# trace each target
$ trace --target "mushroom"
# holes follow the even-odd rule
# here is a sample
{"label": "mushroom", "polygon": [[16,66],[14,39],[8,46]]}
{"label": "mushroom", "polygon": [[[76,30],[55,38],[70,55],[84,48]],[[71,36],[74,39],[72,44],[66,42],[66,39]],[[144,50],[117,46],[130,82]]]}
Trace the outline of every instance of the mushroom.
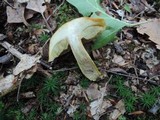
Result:
{"label": "mushroom", "polygon": [[94,63],[85,49],[82,43],[82,38],[86,39],[84,40],[89,40],[95,37],[96,35],[104,30],[105,30],[106,25],[104,20],[100,18],[93,18],[85,17],[81,17],[68,22],[59,28],[51,38],[49,46],[49,62],[52,61],[60,55],[63,51],[67,49],[70,44],[70,46],[72,51],[83,74],[89,79],[93,81],[94,81],[98,80],[96,79],[102,76],[98,69]]}

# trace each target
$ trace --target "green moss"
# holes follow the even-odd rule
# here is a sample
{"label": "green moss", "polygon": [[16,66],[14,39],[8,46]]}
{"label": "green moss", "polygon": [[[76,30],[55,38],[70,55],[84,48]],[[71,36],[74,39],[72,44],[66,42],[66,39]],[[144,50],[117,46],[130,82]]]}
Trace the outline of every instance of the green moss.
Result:
{"label": "green moss", "polygon": [[0,102],[0,112],[3,110],[5,105],[4,104],[1,100]]}
{"label": "green moss", "polygon": [[47,34],[41,34],[39,38],[41,40],[39,41],[46,42],[48,40],[50,36]]}
{"label": "green moss", "polygon": [[[35,86],[37,86],[43,83],[43,82],[45,78],[39,75],[35,75],[37,74],[33,75],[30,79],[22,81],[23,82],[21,86],[21,91],[25,91],[29,89],[35,88]],[[40,81],[41,81],[41,82],[40,83]]]}
{"label": "green moss", "polygon": [[37,113],[38,112],[34,109],[31,109],[31,110],[28,115],[27,114],[26,120],[31,120],[36,119]]}
{"label": "green moss", "polygon": [[73,120],[86,120],[87,119],[86,112],[86,105],[83,103],[81,103],[78,110],[75,112],[74,113]]}
{"label": "green moss", "polygon": [[140,100],[143,105],[144,106],[142,107],[149,108],[155,103],[159,96],[160,92],[160,87],[153,87],[147,92],[143,93],[141,98],[140,99]]}
{"label": "green moss", "polygon": [[88,88],[91,82],[90,80],[86,78],[82,78],[80,81],[80,84],[82,88]]}
{"label": "green moss", "polygon": [[42,29],[44,27],[42,25],[38,24],[32,24],[28,27],[30,27],[30,29],[36,29],[34,30]]}
{"label": "green moss", "polygon": [[124,84],[124,78],[119,76],[114,77],[115,81],[116,79],[115,83],[117,92],[117,96],[120,96],[124,101],[127,112],[129,112],[134,111],[136,107],[135,106],[138,101],[141,103],[144,109],[147,108],[147,109],[150,108],[155,102],[157,98],[158,100],[158,96],[160,92],[160,87],[152,87],[148,92],[141,94],[141,97],[136,97],[130,88],[126,87]]}
{"label": "green moss", "polygon": [[156,95],[154,96],[158,97],[160,93],[160,87],[155,87],[155,86],[151,88],[150,93],[151,94]]}
{"label": "green moss", "polygon": [[58,13],[56,17],[58,22],[57,23],[58,27],[62,26],[63,24],[75,18],[79,17],[79,13],[78,12],[77,13],[75,9],[74,11],[74,9],[70,4],[66,3],[62,5],[58,11]]}
{"label": "green moss", "polygon": [[56,77],[50,77],[52,78],[47,78],[45,81],[43,88],[43,90],[49,93],[50,92],[54,93],[55,95],[57,90],[58,91],[60,86],[58,85],[60,85],[59,82],[60,80]]}
{"label": "green moss", "polygon": [[143,94],[142,95],[141,99],[140,99],[143,105],[143,107],[148,108],[150,108],[155,102],[158,98],[160,93],[160,87],[154,87],[152,88],[147,92]]}
{"label": "green moss", "polygon": [[123,101],[124,101],[127,112],[130,112],[135,110],[135,104],[137,101],[137,99],[134,94],[131,90],[131,89],[125,86],[124,83],[124,78],[119,76],[117,76],[114,78],[116,81],[116,83],[115,83],[117,91],[117,95],[121,97],[122,97]]}
{"label": "green moss", "polygon": [[156,99],[157,98],[153,95],[149,93],[144,93],[142,96],[141,101],[143,105],[143,107],[149,108],[155,103]]}
{"label": "green moss", "polygon": [[118,119],[119,120],[127,120],[126,117],[121,115]]}
{"label": "green moss", "polygon": [[131,43],[127,45],[129,47],[127,48],[129,51],[133,51],[135,47],[136,47],[134,43],[131,42]]}

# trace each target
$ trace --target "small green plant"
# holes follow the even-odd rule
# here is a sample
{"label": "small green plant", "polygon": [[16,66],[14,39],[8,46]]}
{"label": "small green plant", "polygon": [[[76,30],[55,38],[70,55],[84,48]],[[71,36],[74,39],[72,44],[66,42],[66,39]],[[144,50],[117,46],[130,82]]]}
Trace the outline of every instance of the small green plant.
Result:
{"label": "small green plant", "polygon": [[36,119],[36,115],[37,113],[35,109],[31,109],[31,110],[27,116],[27,120],[32,120]]}
{"label": "small green plant", "polygon": [[49,39],[49,35],[47,34],[41,34],[39,38],[41,40],[39,41],[45,42]]}
{"label": "small green plant", "polygon": [[76,13],[73,7],[70,7],[72,6],[67,3],[66,3],[62,5],[59,10],[56,19],[57,17],[58,24],[57,22],[58,27],[62,26],[63,24],[75,18],[79,17],[78,12]]}
{"label": "small green plant", "polygon": [[19,120],[24,120],[24,116],[22,112],[19,110],[15,110],[11,109],[13,110],[9,110],[5,117],[5,119],[14,120],[12,119]]}
{"label": "small green plant", "polygon": [[86,88],[88,88],[90,84],[91,83],[89,79],[85,78],[84,77],[81,81],[80,79],[80,83],[81,87]]}
{"label": "small green plant", "polygon": [[117,76],[114,78],[116,81],[115,85],[116,83],[117,94],[123,98],[127,112],[131,112],[131,111],[135,110],[135,104],[137,101],[137,99],[134,94],[131,90],[131,89],[125,86],[124,83],[124,78],[119,76]]}
{"label": "small green plant", "polygon": [[0,120],[4,120],[4,108],[5,106],[3,102],[1,100],[0,103]]}
{"label": "small green plant", "polygon": [[31,24],[30,28],[31,27],[33,29],[42,29],[44,27],[42,25],[38,24]]}
{"label": "small green plant", "polygon": [[1,100],[0,102],[0,112],[3,110],[5,105],[4,104]]}
{"label": "small green plant", "polygon": [[[41,85],[39,84],[43,83],[44,77],[42,77],[38,75],[34,74],[36,75],[33,76],[29,79],[25,81],[24,82],[22,86],[21,87],[21,91],[26,91],[28,89],[34,88],[36,86]],[[43,82],[38,82],[41,81]]]}
{"label": "small green plant", "polygon": [[[49,108],[53,105],[48,104],[50,103],[53,103],[53,100],[49,98],[53,96],[51,95],[58,95],[58,94],[61,90],[60,88],[61,84],[61,80],[63,80],[64,74],[63,72],[59,72],[61,73],[57,73],[52,76],[52,77],[44,79],[43,82],[44,82],[42,86],[41,87],[41,88],[38,92],[37,97],[40,104],[45,107]],[[55,107],[54,105],[53,107]]]}
{"label": "small green plant", "polygon": [[146,94],[145,92],[142,96],[141,101],[143,105],[143,107],[149,108],[155,103],[156,99],[155,95],[151,94],[148,92]]}
{"label": "small green plant", "polygon": [[75,111],[77,112],[74,112],[73,120],[80,120],[81,116],[79,111]]}
{"label": "small green plant", "polygon": [[75,112],[74,113],[73,120],[86,120],[87,119],[86,114],[86,105],[83,103],[81,103],[78,110]]}
{"label": "small green plant", "polygon": [[49,112],[50,111],[53,115],[53,112],[55,116],[56,112],[57,114],[58,108],[60,108],[60,105],[57,103],[55,103],[51,102],[53,103],[48,104],[47,108]]}
{"label": "small green plant", "polygon": [[142,101],[143,107],[148,108],[150,108],[155,102],[158,97],[159,97],[160,93],[160,87],[155,87],[151,88],[148,92],[142,94],[142,96],[140,99],[141,103]]}
{"label": "small green plant", "polygon": [[130,4],[126,4],[123,6],[124,10],[125,10],[130,13],[131,13],[131,9],[129,5]]}
{"label": "small green plant", "polygon": [[159,96],[160,92],[160,87],[152,87],[150,91],[150,94],[152,94],[156,96],[157,98]]}
{"label": "small green plant", "polygon": [[53,99],[54,96],[59,94],[58,93],[61,91],[60,85],[61,87],[61,79],[62,81],[64,77],[64,73],[62,72],[58,73],[57,73],[52,76],[52,77],[44,79],[44,83],[41,87],[43,88],[41,89],[40,90],[37,95],[38,100],[40,104],[41,108],[43,111],[40,116],[42,120],[52,120],[56,119],[57,114],[62,111],[60,111],[61,106],[56,102]]}
{"label": "small green plant", "polygon": [[118,119],[119,120],[127,120],[126,117],[121,115]]}
{"label": "small green plant", "polygon": [[54,116],[52,114],[46,113],[42,113],[41,118],[43,120],[54,120]]}
{"label": "small green plant", "polygon": [[43,25],[34,23],[31,23],[30,27],[29,25],[28,28],[28,32],[34,32],[36,30],[43,29],[45,27]]}
{"label": "small green plant", "polygon": [[47,78],[45,81],[43,89],[47,92],[52,92],[56,94],[57,90],[58,92],[59,86],[59,81],[57,77],[50,77],[52,78]]}
{"label": "small green plant", "polygon": [[134,102],[125,100],[124,103],[125,103],[125,107],[128,113],[129,112],[136,110],[135,109],[134,103],[135,104]]}

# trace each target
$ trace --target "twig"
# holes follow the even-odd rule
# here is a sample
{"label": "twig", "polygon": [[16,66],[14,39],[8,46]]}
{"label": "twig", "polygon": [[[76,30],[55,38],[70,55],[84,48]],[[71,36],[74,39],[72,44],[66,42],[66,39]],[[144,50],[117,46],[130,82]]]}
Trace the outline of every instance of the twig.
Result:
{"label": "twig", "polygon": [[17,50],[10,44],[8,42],[4,41],[5,42],[0,42],[0,46],[1,45],[11,53],[11,54],[20,59],[22,58],[23,54],[21,53]]}
{"label": "twig", "polygon": [[[21,60],[21,59],[23,56],[23,54],[21,53],[11,45],[7,42],[3,41],[4,42],[0,42],[0,46],[1,45],[6,49],[8,49],[6,50],[12,54],[12,55],[11,54],[11,58],[13,54],[15,57],[16,57]],[[45,63],[43,60],[40,60],[36,62],[39,63],[49,69],[52,69],[52,67]],[[2,60],[0,56],[0,63],[2,63],[9,59],[10,59],[10,56],[7,54],[6,56],[2,56],[3,58]],[[35,55],[38,56],[38,54]]]}
{"label": "twig", "polygon": [[[156,86],[160,86],[158,84],[150,79],[147,80],[146,78],[138,77],[132,74],[127,74],[119,73],[111,71],[108,71],[106,72],[114,74],[127,77],[131,78],[135,78],[141,80],[149,82],[151,84],[155,85]],[[159,74],[158,76],[160,76]],[[153,78],[152,77],[152,79],[153,79]]]}
{"label": "twig", "polygon": [[66,71],[73,70],[77,69],[79,67],[74,67],[70,68],[63,68],[58,70],[54,70],[52,71],[53,73],[58,72],[62,72]]}
{"label": "twig", "polygon": [[[25,73],[24,75],[24,71],[29,69],[37,63],[38,63],[38,62],[40,58],[40,56],[28,56],[30,55],[20,53],[19,51],[15,49],[12,45],[5,41],[1,41],[3,42],[0,42],[0,46],[1,45],[5,48],[6,48],[8,52],[9,52],[16,57],[20,59],[20,61],[17,65],[13,70],[13,73],[12,73],[14,77],[15,77],[15,76],[18,77],[20,74],[20,78],[16,79],[18,78],[14,79],[16,78],[12,79],[14,80],[15,79],[16,83],[13,84],[9,87],[7,88],[10,89],[12,90],[12,86],[13,86],[17,87],[18,85],[17,99],[17,103],[19,100],[19,96],[21,84],[23,79],[26,75]],[[6,93],[10,91],[8,91],[4,94],[8,94]],[[31,64],[28,64],[29,63]]]}
{"label": "twig", "polygon": [[8,0],[3,0],[4,2],[8,4],[8,5],[14,9],[16,8],[7,1]]}
{"label": "twig", "polygon": [[52,34],[53,34],[52,30],[49,24],[48,25],[48,21],[53,14],[64,4],[65,0],[63,0],[61,4],[56,8],[48,18],[44,18],[46,17],[42,14],[41,14],[47,26],[47,27],[51,33]]}
{"label": "twig", "polygon": [[65,0],[62,1],[62,2],[52,13],[46,20],[48,21],[52,15],[54,15],[57,10],[64,4]]}
{"label": "twig", "polygon": [[48,23],[48,22],[43,14],[44,13],[41,14],[47,27],[51,33],[52,34],[53,34],[52,30],[49,24]]}
{"label": "twig", "polygon": [[112,78],[113,76],[112,74],[111,76],[107,82],[105,83],[105,87],[102,89],[100,98],[98,100],[99,106],[96,110],[96,113],[100,115],[98,116],[101,116],[103,105],[103,101],[105,96],[107,85],[108,87],[108,84]]}
{"label": "twig", "polygon": [[47,64],[44,60],[39,60],[39,63],[45,67],[51,70],[52,70],[52,67]]}
{"label": "twig", "polygon": [[4,64],[9,62],[13,57],[12,54],[9,53],[0,57],[0,63]]}
{"label": "twig", "polygon": [[21,78],[18,86],[17,97],[17,102],[19,102],[19,96],[20,92],[21,84],[23,80],[23,78]]}
{"label": "twig", "polygon": [[147,80],[148,81],[153,81],[151,80],[157,77],[160,77],[160,75],[156,75]]}
{"label": "twig", "polygon": [[105,92],[109,82],[110,82],[113,76],[112,74],[109,79],[105,84],[105,87],[103,88],[106,88],[102,90],[102,94],[100,99],[102,99],[102,101],[105,95]]}

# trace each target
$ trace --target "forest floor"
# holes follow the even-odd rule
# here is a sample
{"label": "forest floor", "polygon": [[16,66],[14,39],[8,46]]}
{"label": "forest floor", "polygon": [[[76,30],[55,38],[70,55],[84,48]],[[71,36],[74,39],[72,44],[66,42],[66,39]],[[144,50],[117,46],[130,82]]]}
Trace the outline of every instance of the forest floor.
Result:
{"label": "forest floor", "polygon": [[[15,84],[20,78],[15,90],[8,92],[0,98],[0,120],[84,120],[153,120],[160,120],[160,46],[160,1],[156,0],[152,1],[148,0],[101,0],[100,5],[107,13],[113,17],[122,21],[133,22],[139,22],[145,20],[153,20],[154,22],[144,24],[139,26],[131,27],[125,27],[121,30],[117,32],[115,40],[100,48],[95,50],[91,49],[94,42],[84,43],[84,45],[95,64],[104,76],[102,79],[95,81],[91,81],[84,76],[79,68],[75,58],[71,51],[69,49],[52,62],[48,62],[49,40],[59,27],[69,21],[82,16],[77,9],[65,0],[52,0],[48,4],[46,0],[43,5],[39,2],[43,0],[36,0],[41,9],[37,10],[38,11],[32,9],[37,5],[25,0],[21,4],[13,0],[0,0],[0,55],[0,94],[2,88],[8,86],[1,83],[2,80],[14,72],[22,58],[13,54],[13,51],[5,47],[4,43],[8,43],[19,52],[26,55],[33,56],[40,54],[41,56],[40,60],[29,68],[25,68],[28,61],[27,61],[30,57],[27,56],[23,64],[25,65],[18,68],[19,72],[14,76],[14,80]],[[33,76],[30,78],[27,76]]]}

